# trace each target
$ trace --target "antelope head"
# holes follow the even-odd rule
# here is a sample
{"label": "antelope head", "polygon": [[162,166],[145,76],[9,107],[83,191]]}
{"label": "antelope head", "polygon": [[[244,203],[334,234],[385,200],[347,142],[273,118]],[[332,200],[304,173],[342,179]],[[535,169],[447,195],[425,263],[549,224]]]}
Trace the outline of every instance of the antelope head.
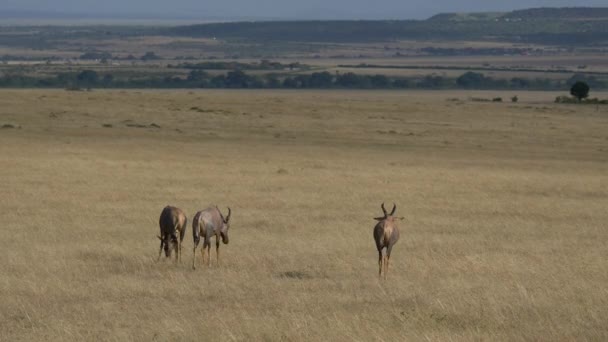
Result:
{"label": "antelope head", "polygon": [[163,247],[166,257],[170,257],[172,251],[175,247],[177,243],[177,236],[175,235],[170,235],[172,236],[165,235],[164,238],[158,235],[157,234],[157,238],[162,241],[163,241]]}
{"label": "antelope head", "polygon": [[388,221],[398,220],[402,220],[405,218],[403,217],[397,217],[393,216],[396,210],[396,206],[393,202],[393,207],[390,213],[388,213],[384,206],[384,203],[381,204],[381,208],[382,210],[384,215],[382,217],[378,217],[374,218],[374,220],[381,221],[390,220]]}

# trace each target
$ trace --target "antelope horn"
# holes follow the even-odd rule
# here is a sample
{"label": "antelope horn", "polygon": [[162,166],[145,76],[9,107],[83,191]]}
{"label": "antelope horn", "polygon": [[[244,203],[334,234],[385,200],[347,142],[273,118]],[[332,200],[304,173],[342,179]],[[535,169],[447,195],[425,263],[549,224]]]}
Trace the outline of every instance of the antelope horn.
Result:
{"label": "antelope horn", "polygon": [[224,220],[224,217],[217,205],[215,205],[215,207],[219,214],[222,220]]}
{"label": "antelope horn", "polygon": [[394,202],[393,204],[393,208],[390,214],[391,216],[395,213],[396,209],[396,206]]}
{"label": "antelope horn", "polygon": [[228,208],[228,214],[226,218],[226,222],[228,222],[230,218],[231,214],[231,210],[230,207],[226,207]]}
{"label": "antelope horn", "polygon": [[384,202],[383,204],[382,202],[381,207],[385,216],[387,216],[387,212],[384,206]]}

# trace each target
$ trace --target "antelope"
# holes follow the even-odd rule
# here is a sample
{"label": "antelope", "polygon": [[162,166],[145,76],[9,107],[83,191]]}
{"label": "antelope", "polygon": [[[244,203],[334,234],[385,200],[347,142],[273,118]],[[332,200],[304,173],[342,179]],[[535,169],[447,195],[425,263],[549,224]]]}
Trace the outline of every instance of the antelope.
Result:
{"label": "antelope", "polygon": [[205,261],[204,251],[207,247],[207,265],[210,266],[210,250],[211,238],[215,236],[216,245],[217,265],[219,265],[220,253],[219,255],[220,237],[224,244],[229,244],[228,232],[230,225],[231,210],[228,206],[228,215],[224,217],[217,206],[211,206],[196,213],[193,220],[192,225],[194,244],[194,251],[192,267],[195,269],[196,250],[202,236],[204,239],[201,251],[202,265]]}
{"label": "antelope", "polygon": [[[161,242],[157,261],[160,260],[161,254],[164,246],[165,256],[170,258],[172,249],[175,249],[176,257],[176,262],[182,259],[181,258],[182,242],[184,238],[187,225],[187,218],[185,214],[181,209],[171,206],[166,206],[162,211],[159,219],[160,233],[158,237]],[[179,240],[178,237],[178,232],[179,234]]]}
{"label": "antelope", "polygon": [[[374,228],[373,233],[374,238],[379,255],[379,277],[381,277],[384,272],[384,279],[386,280],[391,252],[393,247],[397,242],[399,238],[399,232],[397,224],[397,221],[405,219],[402,217],[397,217],[393,216],[396,210],[396,205],[394,204],[391,213],[387,213],[383,202],[381,207],[385,216],[374,218],[375,220],[379,221]],[[386,247],[386,252],[384,256],[382,250]]]}

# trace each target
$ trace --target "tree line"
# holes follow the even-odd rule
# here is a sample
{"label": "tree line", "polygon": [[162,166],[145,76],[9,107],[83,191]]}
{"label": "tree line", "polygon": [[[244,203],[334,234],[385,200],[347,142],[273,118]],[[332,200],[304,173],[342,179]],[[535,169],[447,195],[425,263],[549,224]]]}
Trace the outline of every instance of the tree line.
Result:
{"label": "tree line", "polygon": [[110,73],[103,73],[88,69],[77,72],[60,73],[53,77],[39,77],[22,74],[6,74],[0,77],[0,87],[9,88],[141,88],[273,88],[300,89],[487,89],[500,90],[504,89],[523,90],[562,90],[579,81],[583,82],[596,89],[608,88],[608,82],[585,74],[574,75],[566,80],[539,78],[532,79],[517,77],[506,79],[492,78],[481,73],[469,71],[458,77],[448,77],[432,75],[421,77],[400,77],[377,74],[373,75],[364,75],[351,72],[344,73],[316,72],[308,74],[280,74],[270,73],[262,75],[249,74],[242,70],[235,70],[220,74],[210,74],[203,70],[195,69],[184,75],[163,76],[153,75],[148,76],[116,77]]}

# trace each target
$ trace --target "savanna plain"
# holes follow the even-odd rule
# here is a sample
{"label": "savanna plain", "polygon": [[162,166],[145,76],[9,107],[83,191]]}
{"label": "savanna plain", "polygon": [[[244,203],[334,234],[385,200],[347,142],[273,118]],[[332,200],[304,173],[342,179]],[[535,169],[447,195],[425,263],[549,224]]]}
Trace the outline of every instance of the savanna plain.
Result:
{"label": "savanna plain", "polygon": [[[0,97],[0,221],[2,225],[0,276],[0,341],[62,340],[149,341],[203,340],[334,341],[473,340],[606,341],[608,333],[608,112],[603,106],[552,104],[557,93],[520,92],[518,103],[475,102],[469,98],[511,97],[508,93],[452,91],[227,91],[223,90],[127,91],[1,90]],[[219,266],[213,250],[211,266],[192,268],[192,215],[212,203],[232,211],[229,245],[222,245]],[[372,231],[381,202],[396,203],[402,237],[393,250],[387,281],[380,279]],[[157,262],[160,211],[167,203],[184,209],[189,219],[181,264],[163,257]]]}

